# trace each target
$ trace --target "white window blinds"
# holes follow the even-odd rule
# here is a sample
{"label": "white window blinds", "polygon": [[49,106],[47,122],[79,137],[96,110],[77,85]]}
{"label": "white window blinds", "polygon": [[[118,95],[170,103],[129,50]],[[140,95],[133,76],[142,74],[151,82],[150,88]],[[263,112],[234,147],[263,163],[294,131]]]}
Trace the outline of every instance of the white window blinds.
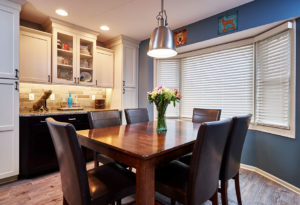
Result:
{"label": "white window blinds", "polygon": [[182,69],[181,74],[182,82],[181,93],[182,91],[181,112],[181,116],[191,118],[193,108],[213,108],[222,109],[221,118],[225,118],[243,114],[253,113],[253,91],[254,59],[253,45],[239,47],[200,55],[192,57],[182,58]]}
{"label": "white window blinds", "polygon": [[290,32],[288,31],[282,33],[258,42],[256,46],[256,123],[265,125],[280,126],[289,128],[290,90],[291,54]]}
{"label": "white window blinds", "polygon": [[[158,60],[157,67],[157,86],[162,86],[166,87],[170,89],[180,89],[180,78],[179,74],[180,66],[180,60],[178,59],[171,59],[169,60]],[[175,109],[172,103],[168,106],[166,113],[166,117],[178,117],[179,115],[179,105],[177,102]]]}

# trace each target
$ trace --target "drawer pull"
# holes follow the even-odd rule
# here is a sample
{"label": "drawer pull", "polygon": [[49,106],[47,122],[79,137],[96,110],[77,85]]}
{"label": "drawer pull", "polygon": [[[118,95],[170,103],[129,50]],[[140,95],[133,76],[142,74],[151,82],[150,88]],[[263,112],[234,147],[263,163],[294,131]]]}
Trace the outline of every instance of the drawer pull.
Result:
{"label": "drawer pull", "polygon": [[75,121],[77,119],[75,118],[68,118],[69,121]]}
{"label": "drawer pull", "polygon": [[41,120],[40,123],[46,123],[46,121],[45,120]]}

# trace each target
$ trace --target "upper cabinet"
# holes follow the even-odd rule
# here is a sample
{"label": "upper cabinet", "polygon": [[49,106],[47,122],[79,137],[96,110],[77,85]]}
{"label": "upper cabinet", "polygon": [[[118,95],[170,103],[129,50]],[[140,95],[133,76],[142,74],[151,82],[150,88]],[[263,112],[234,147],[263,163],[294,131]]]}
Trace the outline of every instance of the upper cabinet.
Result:
{"label": "upper cabinet", "polygon": [[53,37],[52,40],[52,70],[53,74],[52,79],[54,83],[71,84],[91,85],[95,85],[95,57],[97,33],[84,28],[63,22],[51,18],[46,26],[46,30],[52,32]]}
{"label": "upper cabinet", "polygon": [[51,82],[51,34],[24,27],[20,27],[20,81],[23,82],[49,83]]}
{"label": "upper cabinet", "polygon": [[113,51],[105,48],[97,47],[96,52],[95,58],[96,78],[96,86],[107,88],[113,88],[114,84],[114,55]]}
{"label": "upper cabinet", "polygon": [[[0,36],[0,46],[2,50],[0,57],[0,78],[18,78],[19,63],[19,9],[20,11],[19,5],[15,6],[14,4],[7,1],[8,2],[0,2],[0,29],[1,27]],[[4,5],[4,3],[7,4],[9,5]]]}
{"label": "upper cabinet", "polygon": [[124,61],[123,76],[123,86],[126,87],[136,87],[137,73],[137,66],[138,58],[137,60],[138,54],[137,56],[138,50],[138,49],[136,46],[125,44],[123,47],[124,56],[123,61]]}

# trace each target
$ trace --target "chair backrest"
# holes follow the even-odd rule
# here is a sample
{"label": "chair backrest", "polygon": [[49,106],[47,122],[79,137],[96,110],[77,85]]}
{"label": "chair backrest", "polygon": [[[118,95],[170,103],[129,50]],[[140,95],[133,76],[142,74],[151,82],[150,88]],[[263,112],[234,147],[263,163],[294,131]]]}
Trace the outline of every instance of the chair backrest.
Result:
{"label": "chair backrest", "polygon": [[99,111],[89,112],[88,115],[90,127],[92,129],[108,127],[113,126],[117,126],[121,125],[121,119],[119,110],[107,110],[103,111]]}
{"label": "chair backrest", "polygon": [[214,194],[217,190],[218,186],[219,176],[223,153],[228,136],[231,129],[232,123],[232,119],[227,119],[225,120],[212,122],[202,123],[199,129],[197,139],[193,151],[190,167],[190,172],[187,195],[187,205],[193,205],[200,204],[210,199]]}
{"label": "chair backrest", "polygon": [[131,124],[143,122],[148,122],[149,120],[148,112],[146,108],[137,108],[135,109],[125,109],[125,115],[127,123],[127,124]]}
{"label": "chair backrest", "polygon": [[68,204],[81,205],[85,205],[90,204],[90,193],[86,168],[86,164],[82,154],[80,145],[78,141],[76,131],[73,125],[68,123],[63,123],[55,121],[53,118],[47,118],[46,120],[48,125],[53,142],[55,148],[60,170],[62,186],[63,195]]}
{"label": "chair backrest", "polygon": [[252,115],[248,113],[248,115],[233,117],[233,125],[225,147],[222,163],[220,174],[220,179],[224,180],[228,180],[231,179],[239,172],[241,156],[244,143]]}
{"label": "chair backrest", "polygon": [[194,107],[193,112],[192,122],[197,123],[209,122],[214,121],[219,121],[220,119],[221,113],[221,109],[209,109],[195,108]]}

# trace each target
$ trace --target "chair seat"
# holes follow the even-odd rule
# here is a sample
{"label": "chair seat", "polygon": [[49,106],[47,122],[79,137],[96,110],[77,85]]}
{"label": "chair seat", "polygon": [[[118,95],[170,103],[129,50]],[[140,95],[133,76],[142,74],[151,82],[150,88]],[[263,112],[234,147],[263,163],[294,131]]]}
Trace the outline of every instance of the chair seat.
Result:
{"label": "chair seat", "polygon": [[[165,195],[173,198],[177,201],[182,202],[184,202],[186,198],[187,189],[189,173],[189,166],[179,161],[175,160],[162,167],[156,169],[155,176],[156,180],[155,184],[156,188],[156,191]],[[175,199],[174,196],[178,196]]]}
{"label": "chair seat", "polygon": [[179,161],[187,165],[190,165],[192,157],[192,153],[188,153],[190,154],[187,154],[179,158],[178,161]]}
{"label": "chair seat", "polygon": [[110,203],[116,200],[121,199],[127,196],[135,193],[135,174],[125,169],[121,166],[115,163],[109,163],[91,170],[87,171],[91,198],[92,204],[96,204],[101,203],[101,204]]}

